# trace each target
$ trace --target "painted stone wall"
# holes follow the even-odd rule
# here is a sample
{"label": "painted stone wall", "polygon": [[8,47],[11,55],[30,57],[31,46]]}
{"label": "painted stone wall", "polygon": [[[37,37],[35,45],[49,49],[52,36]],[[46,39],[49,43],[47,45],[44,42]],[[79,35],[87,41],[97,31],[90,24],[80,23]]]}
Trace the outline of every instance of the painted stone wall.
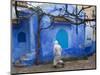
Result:
{"label": "painted stone wall", "polygon": [[[42,48],[41,51],[42,49],[41,57],[41,61],[49,61],[53,59],[53,45],[55,40],[58,40],[63,49],[62,55],[65,57],[73,55],[74,56],[82,55],[83,52],[84,53],[84,50],[82,53],[81,48],[82,49],[84,48],[82,47],[84,43],[85,36],[84,35],[84,25],[82,25],[78,26],[78,32],[76,32],[76,25],[73,25],[69,23],[57,22],[59,23],[53,23],[54,27],[48,28],[50,29],[45,29],[41,31],[41,44]],[[76,55],[73,54],[76,52]],[[63,39],[67,38],[66,39],[66,40]],[[79,52],[80,54],[78,54]]]}
{"label": "painted stone wall", "polygon": [[[53,22],[53,27],[47,28],[49,29],[44,29],[41,31],[41,35],[40,39],[41,39],[40,61],[43,62],[48,62],[53,60],[53,44],[55,40],[58,40],[61,45],[63,49],[62,54],[62,56],[67,58],[68,57],[81,57],[85,56],[91,52],[92,53],[93,53],[92,45],[86,48],[84,47],[85,41],[85,29],[84,24],[82,24],[78,26],[74,25],[70,23],[60,22]],[[37,32],[38,22],[38,18],[36,14],[32,16],[30,17],[32,18],[20,20],[20,23],[17,25],[13,25],[12,28],[12,57],[13,61],[19,60],[23,55],[28,55],[27,57],[28,61],[32,60],[33,61],[32,63],[33,65],[35,60],[36,56],[35,58],[36,54],[35,56],[36,50],[36,42],[37,44],[36,39],[37,39],[36,36],[38,34]],[[48,18],[48,16],[44,16],[42,20],[41,19],[41,24],[40,26],[44,28],[52,24],[51,23],[49,16]],[[26,14],[25,11],[21,14],[25,16],[29,14],[31,14],[27,12],[26,11]],[[20,36],[18,40],[18,36],[21,31],[21,38]],[[95,46],[93,46],[94,50],[95,48]]]}
{"label": "painted stone wall", "polygon": [[[35,60],[35,36],[34,38],[35,33],[34,33],[36,30],[35,31],[34,26],[37,26],[34,24],[37,24],[37,16],[36,15],[32,15],[31,18],[26,19],[22,19],[18,22],[20,23],[16,25],[12,25],[12,62],[16,62],[15,61],[20,59],[22,56],[26,56],[27,53],[28,57],[30,55],[32,55],[33,59],[32,57],[32,60]],[[30,14],[27,12],[20,12],[22,13],[18,15],[23,15],[26,16]]]}

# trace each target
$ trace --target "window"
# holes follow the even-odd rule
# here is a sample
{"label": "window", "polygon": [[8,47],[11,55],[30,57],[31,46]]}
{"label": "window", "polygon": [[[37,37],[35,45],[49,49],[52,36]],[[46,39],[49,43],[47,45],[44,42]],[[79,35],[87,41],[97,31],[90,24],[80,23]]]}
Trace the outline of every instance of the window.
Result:
{"label": "window", "polygon": [[19,33],[17,38],[19,43],[27,42],[26,41],[26,36],[25,32],[21,32]]}

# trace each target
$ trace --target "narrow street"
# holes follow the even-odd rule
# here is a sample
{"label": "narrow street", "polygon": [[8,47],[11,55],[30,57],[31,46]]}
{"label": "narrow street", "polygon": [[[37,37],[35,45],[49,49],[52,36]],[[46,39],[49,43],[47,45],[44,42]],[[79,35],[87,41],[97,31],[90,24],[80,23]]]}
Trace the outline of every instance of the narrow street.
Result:
{"label": "narrow street", "polygon": [[48,72],[53,71],[51,72],[56,71],[63,71],[67,70],[65,71],[74,70],[79,70],[83,69],[81,70],[90,69],[95,69],[96,68],[96,64],[95,59],[96,61],[95,56],[96,55],[94,55],[90,57],[86,60],[78,60],[70,61],[66,61],[65,64],[64,68],[53,68],[52,64],[48,64],[35,66],[25,67],[12,67],[12,73],[30,73],[43,72]]}

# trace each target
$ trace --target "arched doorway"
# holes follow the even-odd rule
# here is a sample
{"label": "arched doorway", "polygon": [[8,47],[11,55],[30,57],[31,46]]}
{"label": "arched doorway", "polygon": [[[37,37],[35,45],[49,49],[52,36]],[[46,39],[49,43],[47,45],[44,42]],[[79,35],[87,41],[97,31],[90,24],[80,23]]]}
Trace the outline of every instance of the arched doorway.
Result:
{"label": "arched doorway", "polygon": [[56,40],[58,40],[63,49],[64,48],[68,48],[68,34],[64,29],[60,29],[56,35]]}

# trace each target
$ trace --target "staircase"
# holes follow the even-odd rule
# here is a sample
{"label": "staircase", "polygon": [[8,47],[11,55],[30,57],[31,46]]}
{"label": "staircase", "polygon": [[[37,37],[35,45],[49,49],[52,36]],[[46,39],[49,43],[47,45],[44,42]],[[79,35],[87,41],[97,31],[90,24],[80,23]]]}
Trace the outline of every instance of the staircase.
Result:
{"label": "staircase", "polygon": [[20,59],[16,61],[14,65],[17,66],[21,66],[19,67],[24,66],[30,66],[34,64],[34,61],[35,57],[34,53],[30,52],[31,53],[28,53],[20,57]]}

